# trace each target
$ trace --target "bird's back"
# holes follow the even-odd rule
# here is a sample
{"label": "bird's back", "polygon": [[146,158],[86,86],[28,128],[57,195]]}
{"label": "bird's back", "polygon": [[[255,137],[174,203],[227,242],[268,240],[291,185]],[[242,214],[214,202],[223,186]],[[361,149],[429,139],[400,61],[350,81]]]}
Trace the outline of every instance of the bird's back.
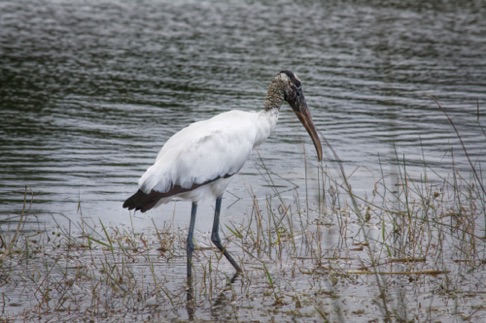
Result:
{"label": "bird's back", "polygon": [[217,179],[234,175],[241,169],[248,158],[256,142],[258,132],[255,127],[259,117],[258,113],[233,110],[218,115],[210,119],[193,123],[172,136],[165,144],[158,154],[154,165],[149,168],[139,181],[139,188],[146,193],[154,190],[158,192],[166,192],[176,185],[185,188],[190,188],[195,185],[206,183]]}

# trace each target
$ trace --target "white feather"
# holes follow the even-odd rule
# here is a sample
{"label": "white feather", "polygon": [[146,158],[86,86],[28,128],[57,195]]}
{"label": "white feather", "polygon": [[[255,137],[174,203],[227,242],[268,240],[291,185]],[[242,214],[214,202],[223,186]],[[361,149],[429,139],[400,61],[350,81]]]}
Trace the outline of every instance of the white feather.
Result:
{"label": "white feather", "polygon": [[[159,152],[155,162],[144,174],[139,181],[139,187],[143,192],[148,193],[153,190],[160,192],[167,192],[175,185],[179,185],[183,188],[189,188],[196,184],[200,184],[220,178],[212,183],[203,186],[195,190],[174,196],[195,201],[204,198],[221,196],[231,179],[222,177],[237,174],[245,163],[254,148],[266,139],[274,129],[278,118],[278,111],[245,112],[236,110],[232,110],[218,115],[210,119],[193,123],[172,136],[165,144]],[[161,199],[161,203],[165,203],[173,198]]]}

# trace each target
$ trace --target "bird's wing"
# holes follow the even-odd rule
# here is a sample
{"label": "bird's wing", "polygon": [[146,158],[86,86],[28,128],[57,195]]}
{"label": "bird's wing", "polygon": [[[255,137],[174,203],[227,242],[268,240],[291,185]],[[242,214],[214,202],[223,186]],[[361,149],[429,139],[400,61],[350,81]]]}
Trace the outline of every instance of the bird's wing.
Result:
{"label": "bird's wing", "polygon": [[255,124],[256,113],[233,110],[216,116],[210,119],[194,123],[178,132],[168,140],[157,156],[155,164],[149,168],[141,178],[139,182],[140,189],[146,193],[153,191],[162,192],[167,192],[176,185],[187,189],[222,177],[234,175],[241,169],[248,158],[256,141],[257,131]]}

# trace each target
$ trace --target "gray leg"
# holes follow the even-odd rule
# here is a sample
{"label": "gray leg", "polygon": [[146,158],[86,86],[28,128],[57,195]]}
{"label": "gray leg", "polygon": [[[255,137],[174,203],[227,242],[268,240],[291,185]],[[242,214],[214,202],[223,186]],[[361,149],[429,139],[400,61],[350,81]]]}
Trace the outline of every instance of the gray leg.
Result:
{"label": "gray leg", "polygon": [[224,255],[233,266],[236,270],[239,273],[243,272],[242,271],[238,264],[236,262],[226,250],[223,246],[220,239],[218,229],[219,231],[220,219],[220,212],[222,200],[222,197],[218,197],[216,200],[215,212],[213,225],[212,232],[211,240]]}
{"label": "gray leg", "polygon": [[188,282],[191,286],[192,280],[192,256],[194,249],[193,235],[195,226],[196,215],[197,209],[197,202],[193,202],[192,205],[191,214],[191,218],[190,222],[186,248],[187,254],[187,274]]}

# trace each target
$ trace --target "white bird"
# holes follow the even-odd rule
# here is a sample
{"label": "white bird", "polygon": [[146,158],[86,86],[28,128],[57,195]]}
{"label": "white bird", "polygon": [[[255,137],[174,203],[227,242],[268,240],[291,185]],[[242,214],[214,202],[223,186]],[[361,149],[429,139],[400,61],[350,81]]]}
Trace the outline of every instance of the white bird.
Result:
{"label": "white bird", "polygon": [[284,101],[288,102],[310,136],[316,148],[318,160],[322,161],[322,147],[303,94],[299,78],[293,72],[285,70],[276,75],[269,86],[264,105],[264,111],[252,112],[234,110],[222,113],[207,120],[196,122],[178,132],[167,141],[158,154],[155,162],[140,178],[138,191],[124,202],[123,207],[143,212],[175,199],[182,199],[192,201],[191,217],[187,241],[187,277],[191,282],[192,272],[192,254],[194,249],[193,236],[198,201],[205,199],[216,199],[215,212],[211,240],[225,256],[238,273],[242,272],[240,267],[223,246],[218,232],[222,197],[232,177],[240,171],[249,157],[253,149],[267,139],[276,125],[280,108]]}

